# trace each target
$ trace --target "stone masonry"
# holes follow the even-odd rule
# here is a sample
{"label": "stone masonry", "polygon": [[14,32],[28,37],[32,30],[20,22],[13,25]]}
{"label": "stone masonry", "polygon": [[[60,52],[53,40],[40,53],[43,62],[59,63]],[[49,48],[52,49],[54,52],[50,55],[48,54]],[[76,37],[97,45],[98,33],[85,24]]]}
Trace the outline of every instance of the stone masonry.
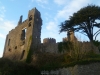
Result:
{"label": "stone masonry", "polygon": [[[3,57],[6,58],[8,58],[12,60],[25,60],[29,57],[30,58],[35,54],[39,52],[44,52],[55,53],[59,53],[58,48],[58,44],[60,44],[55,42],[57,41],[53,38],[45,38],[43,39],[43,43],[41,43],[41,31],[42,21],[40,12],[35,8],[31,9],[33,10],[29,10],[28,17],[25,21],[22,21],[23,16],[20,16],[20,18],[18,22],[18,25],[7,34],[5,44]],[[74,35],[74,32],[73,31],[69,31],[67,34],[67,37],[65,38],[63,38],[63,42],[65,42],[70,41],[75,43],[79,41],[77,39]],[[89,42],[79,42],[79,44],[81,48],[80,50],[87,51],[89,50],[87,49],[91,50],[89,49],[93,50],[92,46],[91,48],[91,43]],[[96,46],[94,50],[98,53],[99,53],[98,48],[97,50]]]}
{"label": "stone masonry", "polygon": [[14,28],[16,29],[12,29],[9,33],[6,38],[5,44],[3,57],[6,58],[8,58],[12,60],[24,60],[26,59],[29,52],[29,50],[33,50],[31,52],[35,53],[36,51],[34,50],[38,49],[41,43],[41,37],[40,39],[41,31],[42,21],[40,12],[35,8],[31,10],[29,10],[28,17],[25,21],[22,22],[22,16],[20,17],[17,27]]}

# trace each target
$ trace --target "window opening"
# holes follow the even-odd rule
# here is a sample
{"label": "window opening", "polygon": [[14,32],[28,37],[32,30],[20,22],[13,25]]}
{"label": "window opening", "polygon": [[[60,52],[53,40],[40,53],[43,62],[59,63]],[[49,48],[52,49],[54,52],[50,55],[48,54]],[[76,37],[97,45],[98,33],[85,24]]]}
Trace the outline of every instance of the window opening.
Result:
{"label": "window opening", "polygon": [[29,24],[29,28],[31,25],[31,21]]}
{"label": "window opening", "polygon": [[11,51],[11,49],[10,47],[8,51],[12,52]]}
{"label": "window opening", "polygon": [[29,21],[33,20],[32,19],[32,14],[29,18]]}
{"label": "window opening", "polygon": [[17,46],[15,46],[15,49],[17,49]]}
{"label": "window opening", "polygon": [[26,38],[26,33],[27,29],[25,27],[23,30],[22,28],[21,40],[25,40]]}

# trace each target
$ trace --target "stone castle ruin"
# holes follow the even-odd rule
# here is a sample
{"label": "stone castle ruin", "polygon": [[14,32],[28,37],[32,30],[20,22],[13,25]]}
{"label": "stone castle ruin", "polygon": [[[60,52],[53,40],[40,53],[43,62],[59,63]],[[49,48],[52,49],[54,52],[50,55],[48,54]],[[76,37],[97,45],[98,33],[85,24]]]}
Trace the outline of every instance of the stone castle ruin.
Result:
{"label": "stone castle ruin", "polygon": [[[6,37],[6,39],[5,44],[3,57],[6,58],[8,58],[12,60],[26,60],[29,55],[29,57],[31,56],[39,51],[44,52],[54,53],[58,53],[58,43],[55,42],[57,41],[53,38],[44,38],[43,43],[41,43],[41,31],[42,21],[40,12],[35,8],[31,9],[33,10],[29,10],[28,17],[25,21],[22,22],[22,17],[24,16],[20,16],[20,18],[18,24],[15,28],[16,29],[12,29]],[[76,40],[77,42],[77,38],[74,36],[74,32],[73,31],[69,31],[67,35],[67,38],[63,38],[63,42],[70,41],[74,41]],[[88,46],[88,44],[91,44],[89,43],[85,44]],[[88,50],[88,47],[87,48]]]}
{"label": "stone castle ruin", "polygon": [[[30,10],[28,14],[28,18],[24,21],[22,23],[22,16],[20,17],[17,27],[14,28],[16,29],[12,29],[9,33],[6,38],[6,40],[5,44],[3,57],[7,57],[7,58],[20,60],[24,59],[22,60],[26,59],[29,52],[29,50],[35,50],[39,48],[41,44],[41,40],[40,35],[41,37],[41,31],[42,21],[40,12],[35,8],[31,10]],[[35,54],[35,51],[34,52]]]}

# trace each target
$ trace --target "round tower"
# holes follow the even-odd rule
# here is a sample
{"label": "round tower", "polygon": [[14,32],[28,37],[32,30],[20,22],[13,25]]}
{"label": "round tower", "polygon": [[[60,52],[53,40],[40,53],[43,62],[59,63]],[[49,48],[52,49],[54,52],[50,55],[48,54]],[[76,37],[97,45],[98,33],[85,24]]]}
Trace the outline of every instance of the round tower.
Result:
{"label": "round tower", "polygon": [[53,38],[47,38],[43,39],[43,41],[44,44],[52,43],[56,43],[56,40]]}

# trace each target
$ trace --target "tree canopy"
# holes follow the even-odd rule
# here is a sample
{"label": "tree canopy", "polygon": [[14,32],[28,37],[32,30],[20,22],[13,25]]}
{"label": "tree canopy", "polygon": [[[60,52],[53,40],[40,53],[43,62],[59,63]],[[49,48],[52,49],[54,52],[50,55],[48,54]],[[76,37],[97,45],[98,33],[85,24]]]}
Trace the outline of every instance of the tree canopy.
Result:
{"label": "tree canopy", "polygon": [[94,41],[93,40],[94,35],[96,38],[97,36],[100,32],[100,29],[98,29],[95,33],[93,32],[95,27],[100,28],[100,20],[99,22],[100,18],[100,7],[95,5],[89,5],[87,6],[82,8],[71,16],[70,16],[68,20],[66,20],[60,24],[60,33],[66,31],[73,30],[75,32],[79,32],[85,35],[89,38],[90,41]]}

